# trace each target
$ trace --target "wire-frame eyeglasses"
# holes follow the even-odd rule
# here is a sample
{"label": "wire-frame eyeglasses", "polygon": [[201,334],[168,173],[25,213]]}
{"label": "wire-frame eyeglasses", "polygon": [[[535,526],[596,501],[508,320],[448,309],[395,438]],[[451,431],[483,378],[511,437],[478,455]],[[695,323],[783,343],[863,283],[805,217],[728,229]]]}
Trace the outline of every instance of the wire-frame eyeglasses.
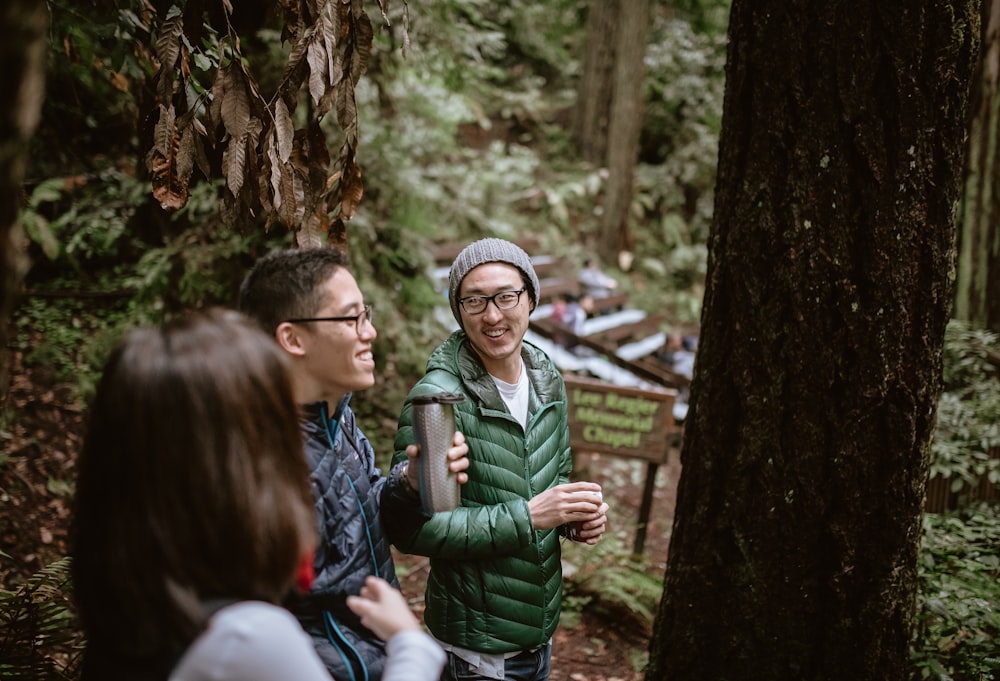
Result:
{"label": "wire-frame eyeglasses", "polygon": [[358,315],[326,317],[300,318],[288,319],[287,322],[292,323],[323,322],[353,322],[357,333],[360,337],[365,322],[371,323],[372,319],[372,305],[368,303]]}
{"label": "wire-frame eyeglasses", "polygon": [[459,303],[466,312],[470,314],[479,314],[485,311],[489,303],[493,302],[496,307],[500,310],[508,310],[518,306],[520,295],[526,291],[526,287],[518,290],[502,291],[490,296],[470,296],[459,299]]}

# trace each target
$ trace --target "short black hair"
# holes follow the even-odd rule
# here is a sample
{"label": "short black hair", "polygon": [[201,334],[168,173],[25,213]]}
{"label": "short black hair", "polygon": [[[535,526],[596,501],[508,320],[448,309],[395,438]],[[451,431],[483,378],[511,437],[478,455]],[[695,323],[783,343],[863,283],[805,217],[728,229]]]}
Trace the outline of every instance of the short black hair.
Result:
{"label": "short black hair", "polygon": [[291,249],[273,252],[257,261],[242,283],[239,294],[238,309],[253,319],[265,332],[273,336],[278,325],[289,319],[312,317],[326,304],[321,287],[339,268],[349,269],[349,260],[343,251],[328,247]]}

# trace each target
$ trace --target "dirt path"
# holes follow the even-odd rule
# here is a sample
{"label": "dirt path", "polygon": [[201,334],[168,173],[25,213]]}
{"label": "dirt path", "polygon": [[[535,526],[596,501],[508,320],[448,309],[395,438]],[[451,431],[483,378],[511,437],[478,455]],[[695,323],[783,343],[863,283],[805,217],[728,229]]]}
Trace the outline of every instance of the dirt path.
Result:
{"label": "dirt path", "polygon": [[[643,681],[642,669],[646,661],[650,622],[640,624],[632,617],[597,601],[600,595],[580,606],[580,595],[567,590],[566,611],[554,637],[551,681]],[[646,470],[644,464],[596,454],[590,461],[590,478],[602,484],[605,499],[609,501],[612,526],[606,550],[614,550],[618,556],[632,550]],[[660,581],[664,573],[676,491],[676,482],[680,468],[676,460],[658,469],[650,521],[643,554],[644,573]],[[397,570],[402,588],[415,612],[422,614],[423,594],[429,568],[428,558],[397,554]],[[613,569],[617,558],[590,548],[580,551],[565,551],[564,564],[566,570],[594,576],[588,582],[601,583],[601,569]],[[590,561],[584,551],[594,553]]]}

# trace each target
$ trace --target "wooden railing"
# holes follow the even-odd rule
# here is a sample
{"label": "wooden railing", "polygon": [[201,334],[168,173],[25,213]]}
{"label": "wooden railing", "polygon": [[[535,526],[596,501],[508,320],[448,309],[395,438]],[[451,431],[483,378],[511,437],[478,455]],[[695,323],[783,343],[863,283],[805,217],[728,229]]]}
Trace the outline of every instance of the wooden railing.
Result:
{"label": "wooden railing", "polygon": [[[977,485],[973,486],[963,480],[957,480],[951,477],[936,476],[929,478],[927,484],[924,509],[926,513],[941,513],[957,509],[971,501],[1000,501],[1000,486],[993,483],[984,475],[979,480]],[[989,454],[991,459],[1000,459],[1000,449],[992,449]]]}

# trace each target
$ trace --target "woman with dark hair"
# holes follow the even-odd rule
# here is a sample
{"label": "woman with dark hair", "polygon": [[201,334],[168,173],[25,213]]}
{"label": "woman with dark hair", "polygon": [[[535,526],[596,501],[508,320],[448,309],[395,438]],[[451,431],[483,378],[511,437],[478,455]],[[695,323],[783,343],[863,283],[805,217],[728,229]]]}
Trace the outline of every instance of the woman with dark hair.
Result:
{"label": "woman with dark hair", "polygon": [[[158,328],[133,329],[111,353],[91,408],[89,428],[79,462],[72,552],[75,595],[87,640],[82,681],[236,679],[247,681],[282,679],[329,681],[329,675],[297,620],[279,604],[295,588],[308,588],[316,537],[315,515],[295,403],[282,352],[273,341],[237,312],[215,311],[187,316]],[[427,639],[408,610],[373,593],[359,596],[386,636],[413,630]]]}

